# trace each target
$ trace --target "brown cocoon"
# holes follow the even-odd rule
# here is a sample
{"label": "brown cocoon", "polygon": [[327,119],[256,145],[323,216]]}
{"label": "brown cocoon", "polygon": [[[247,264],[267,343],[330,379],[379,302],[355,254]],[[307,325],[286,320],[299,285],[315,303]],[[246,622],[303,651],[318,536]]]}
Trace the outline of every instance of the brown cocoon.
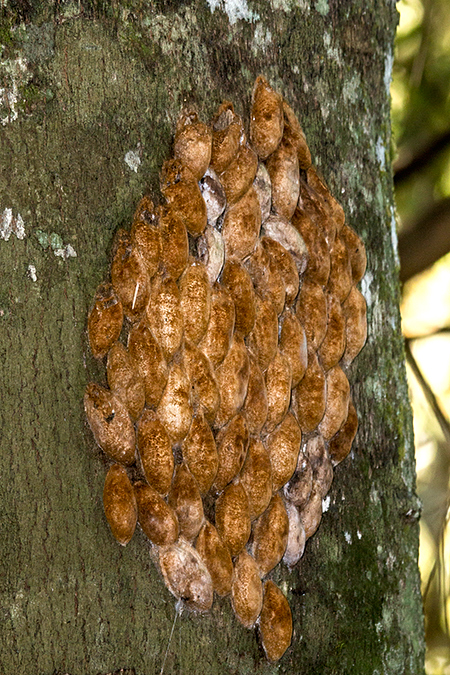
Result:
{"label": "brown cocoon", "polygon": [[159,224],[161,232],[162,258],[163,267],[168,274],[177,280],[185,269],[188,263],[189,249],[188,234],[184,223],[180,216],[175,209],[168,205],[159,206]]}
{"label": "brown cocoon", "polygon": [[269,453],[258,438],[250,438],[246,459],[240,474],[239,480],[247,493],[251,520],[256,518],[267,508],[272,496],[272,471]]}
{"label": "brown cocoon", "polygon": [[235,319],[235,312],[234,303],[231,296],[227,290],[218,283],[215,283],[212,289],[210,317],[205,335],[199,345],[199,347],[210,360],[214,368],[217,368],[226,356],[229,348],[234,327]]}
{"label": "brown cocoon", "polygon": [[335,221],[330,215],[325,203],[319,193],[309,185],[300,177],[300,192],[298,204],[298,208],[307,215],[322,232],[325,236],[328,247],[330,248],[336,237],[337,229],[337,225]]}
{"label": "brown cocoon", "polygon": [[197,551],[181,537],[176,543],[170,546],[160,549],[159,554],[159,564],[166,586],[175,597],[182,600],[184,605],[189,609],[202,612],[207,611],[212,607],[213,599],[213,584],[209,572]]}
{"label": "brown cocoon", "polygon": [[238,414],[224,427],[218,433],[216,439],[216,443],[219,461],[217,473],[214,482],[213,487],[216,492],[221,492],[237,475],[243,466],[247,452],[249,441],[249,433],[246,421],[242,415]]}
{"label": "brown cocoon", "polygon": [[226,210],[223,222],[222,230],[222,234],[225,245],[226,257],[241,260],[250,254],[253,250],[259,235],[261,224],[261,213],[259,201],[255,189],[251,185],[243,196]]}
{"label": "brown cocoon", "polygon": [[172,480],[174,469],[174,459],[170,439],[164,426],[154,411],[147,408],[138,421],[137,442],[143,470],[147,482],[159,493],[164,496],[168,493]]}
{"label": "brown cocoon", "polygon": [[166,546],[174,543],[178,537],[179,531],[179,524],[175,513],[166,503],[160,495],[150,486],[141,481],[134,484],[138,510],[138,521],[145,535],[149,538],[151,542],[158,546]]}
{"label": "brown cocoon", "polygon": [[234,335],[230,348],[225,358],[215,372],[220,394],[220,405],[214,422],[214,426],[219,428],[231,420],[239,410],[243,404],[246,397],[249,378],[249,373],[250,369],[248,353],[242,337]]}
{"label": "brown cocoon", "polygon": [[200,180],[200,188],[206,207],[208,225],[215,226],[218,219],[226,208],[226,197],[225,192],[220,182],[216,173],[212,168],[208,168],[206,172]]}
{"label": "brown cocoon", "polygon": [[222,236],[215,228],[208,225],[203,234],[197,239],[197,250],[199,259],[205,266],[210,284],[213,284],[218,278],[223,266],[225,254],[225,248]]}
{"label": "brown cocoon", "polygon": [[256,298],[251,277],[245,268],[236,261],[227,260],[223,269],[221,283],[229,292],[233,300],[235,307],[235,332],[245,337],[251,331],[254,325],[256,314]]}
{"label": "brown cocoon", "polygon": [[299,163],[299,168],[305,171],[311,166],[311,155],[307,144],[305,135],[297,118],[292,108],[283,99],[284,126],[283,137],[283,141],[292,145],[296,150]]}
{"label": "brown cocoon", "polygon": [[296,506],[287,500],[285,506],[289,521],[289,531],[286,549],[282,561],[290,568],[294,567],[302,556],[304,552],[306,540],[304,528],[300,518],[299,512]]}
{"label": "brown cocoon", "polygon": [[183,318],[184,330],[184,334],[186,338],[196,344],[201,340],[206,331],[210,315],[211,303],[211,289],[206,269],[202,263],[193,260],[183,274],[179,282],[181,310]]}
{"label": "brown cocoon", "polygon": [[291,254],[282,244],[268,236],[264,236],[261,240],[263,246],[268,255],[270,267],[276,269],[281,277],[284,284],[285,292],[285,301],[287,305],[291,305],[294,301],[297,295],[299,287],[299,277],[296,265]]}
{"label": "brown cocoon", "polygon": [[223,102],[219,108],[213,122],[211,165],[215,171],[219,174],[225,170],[237,155],[244,132],[242,120],[234,111],[233,104],[229,102]]}
{"label": "brown cocoon", "polygon": [[283,216],[289,220],[292,216],[296,208],[299,196],[299,163],[297,151],[293,146],[283,141],[267,160],[266,165],[271,180],[272,188],[272,210],[276,213]]}
{"label": "brown cocoon", "polygon": [[337,225],[337,230],[340,231],[345,221],[345,215],[342,207],[333,196],[330,192],[323,179],[317,173],[317,171],[313,165],[307,169],[307,179],[308,183],[320,196],[327,210]]}
{"label": "brown cocoon", "polygon": [[194,407],[200,405],[204,412],[206,418],[211,424],[219,407],[220,399],[219,389],[211,363],[201,350],[192,343],[185,341],[182,354],[183,364],[191,385],[191,394]]}
{"label": "brown cocoon", "polygon": [[358,283],[364,275],[366,268],[367,261],[365,247],[363,242],[353,229],[344,224],[340,233],[341,238],[345,244],[349,255],[352,274],[352,279],[354,284]]}
{"label": "brown cocoon", "polygon": [[289,526],[289,521],[283,501],[279,494],[275,494],[272,498],[268,507],[264,512],[253,524],[252,530],[253,534],[252,554],[254,557],[259,569],[261,578],[267,575],[281,560],[285,552],[288,540]]}
{"label": "brown cocoon", "polygon": [[343,366],[348,366],[360,352],[366,342],[367,336],[366,302],[363,296],[354,285],[342,306],[343,312],[346,319],[346,347],[342,360]]}
{"label": "brown cocoon", "polygon": [[345,459],[350,452],[354,438],[355,438],[358,426],[358,421],[356,411],[352,401],[350,398],[347,419],[334,437],[330,440],[329,447],[329,453],[333,466],[335,466]]}
{"label": "brown cocoon", "polygon": [[167,381],[168,373],[167,364],[164,358],[162,350],[144,319],[142,319],[139,323],[133,326],[129,334],[128,341],[128,351],[135,360],[139,371],[144,380],[146,404],[150,407],[156,407],[159,402]]}
{"label": "brown cocoon", "polygon": [[174,143],[174,157],[180,159],[182,163],[189,168],[197,180],[201,178],[207,169],[211,158],[212,134],[211,129],[205,124],[199,121],[197,113],[193,111],[186,111],[178,120]]}
{"label": "brown cocoon", "polygon": [[96,441],[103,451],[115,461],[125,465],[132,465],[135,461],[135,433],[133,423],[125,406],[112,392],[95,383],[89,383],[86,388],[84,399],[84,407],[88,421]]}
{"label": "brown cocoon", "polygon": [[232,580],[231,599],[233,610],[239,622],[247,628],[253,627],[261,611],[263,595],[261,582],[257,565],[254,559],[244,549],[235,562]]}
{"label": "brown cocoon", "polygon": [[188,434],[184,440],[182,446],[182,451],[184,459],[189,469],[196,480],[201,494],[206,494],[209,490],[216,476],[218,467],[218,455],[215,441],[211,430],[201,410],[194,415]]}
{"label": "brown cocoon", "polygon": [[332,294],[326,292],[328,321],[325,337],[318,351],[319,360],[324,370],[327,371],[339,362],[344,352],[346,343],[346,322],[340,301]]}
{"label": "brown cocoon", "polygon": [[319,491],[322,498],[327,494],[331,486],[333,478],[333,467],[323,437],[319,434],[309,438],[305,446],[304,450],[310,461],[313,473],[313,482],[312,491]]}
{"label": "brown cocoon", "polygon": [[322,515],[322,494],[318,487],[313,486],[309,500],[305,506],[299,511],[300,518],[304,527],[306,540],[313,536],[319,526]]}
{"label": "brown cocoon", "polygon": [[106,476],[103,494],[103,502],[105,514],[112,533],[115,538],[121,545],[125,546],[131,539],[134,533],[137,521],[137,505],[134,491],[125,469],[120,464],[114,464],[109,470]]}
{"label": "brown cocoon", "polygon": [[280,659],[291,644],[293,627],[292,622],[292,614],[287,599],[281,591],[271,580],[267,580],[264,584],[264,596],[259,625],[261,636],[262,645],[267,658],[270,662],[275,662]]}
{"label": "brown cocoon", "polygon": [[308,358],[308,366],[304,376],[292,393],[292,399],[293,411],[302,430],[302,432],[307,433],[314,430],[320,422],[324,415],[326,403],[326,380],[324,372],[318,361],[316,354],[310,354]]}
{"label": "brown cocoon", "polygon": [[182,164],[179,159],[173,159],[165,162],[161,172],[161,190],[168,203],[180,218],[183,222],[189,234],[195,237],[201,234],[205,228],[207,223],[207,217],[206,206],[204,201],[196,178],[188,167]]}
{"label": "brown cocoon", "polygon": [[161,347],[166,360],[170,361],[173,356],[180,346],[183,335],[183,318],[180,301],[180,295],[177,284],[170,275],[156,277],[153,281],[149,302],[146,311],[147,322],[153,334]]}
{"label": "brown cocoon", "polygon": [[289,480],[293,475],[296,469],[301,445],[302,436],[300,427],[292,414],[288,413],[279,425],[267,438],[265,442],[269,454],[272,467],[272,491],[276,492],[282,488]]}
{"label": "brown cocoon", "polygon": [[270,255],[260,241],[251,256],[246,259],[245,265],[252,279],[256,293],[262,298],[266,300],[270,300],[273,304],[277,313],[280,314],[283,310],[285,302],[285,284],[276,266],[271,263]]}
{"label": "brown cocoon", "polygon": [[152,207],[152,211],[147,210],[147,200],[149,199],[144,197],[141,201],[134,218],[130,234],[132,243],[138,250],[145,264],[150,280],[157,272],[161,261],[162,249],[161,233],[158,225],[156,216],[153,212],[153,205],[150,201]]}
{"label": "brown cocoon", "polygon": [[301,451],[299,454],[297,462],[297,466],[293,476],[285,486],[283,491],[287,500],[301,509],[308,501],[311,493],[313,481],[313,470],[308,455]]}
{"label": "brown cocoon", "polygon": [[330,276],[327,284],[327,288],[342,304],[348,295],[352,286],[352,272],[350,262],[349,254],[343,240],[338,236],[335,240],[330,252],[330,261],[331,265],[330,272]]}
{"label": "brown cocoon", "polygon": [[337,432],[347,417],[350,394],[350,386],[347,378],[345,374],[339,366],[335,366],[326,373],[326,387],[327,391],[326,408],[324,416],[319,425],[318,429],[326,440],[330,440]]}
{"label": "brown cocoon", "polygon": [[270,300],[263,300],[257,296],[256,303],[256,313],[255,324],[247,339],[247,343],[249,350],[255,358],[260,368],[264,372],[276,354],[278,342],[278,319],[276,310],[273,304]]}
{"label": "brown cocoon", "polygon": [[249,432],[252,435],[259,435],[264,425],[267,418],[268,407],[267,394],[264,376],[254,357],[250,356],[249,361],[250,366],[249,371],[249,378],[247,390],[247,395],[243,406],[242,411],[246,418]]}
{"label": "brown cocoon", "polygon": [[206,520],[196,540],[196,549],[204,562],[211,576],[214,589],[220,596],[224,596],[231,592],[231,586],[233,571],[233,565],[230,553],[227,547],[222,541],[215,527]]}
{"label": "brown cocoon", "polygon": [[270,177],[264,164],[260,162],[258,165],[257,173],[253,182],[253,188],[255,189],[260,206],[262,223],[264,223],[270,214],[272,197]]}
{"label": "brown cocoon", "polygon": [[258,76],[255,82],[252,95],[252,103],[250,119],[250,140],[259,157],[264,160],[275,151],[281,140],[283,133],[284,121],[282,103],[282,97],[272,89],[264,77]]}
{"label": "brown cocoon", "polygon": [[274,358],[267,368],[265,375],[265,380],[267,393],[268,409],[267,417],[264,429],[265,433],[271,433],[275,428],[284,418],[290,405],[291,393],[291,369],[288,361],[278,350]]}
{"label": "brown cocoon", "polygon": [[308,353],[316,352],[320,346],[325,336],[327,327],[327,304],[325,295],[321,286],[315,282],[304,279],[295,308],[297,317],[305,330],[307,341],[307,347]]}
{"label": "brown cocoon", "polygon": [[299,232],[306,245],[308,258],[308,264],[305,273],[305,278],[315,282],[322,286],[327,283],[330,273],[330,255],[329,248],[326,237],[323,231],[318,228],[309,215],[302,209],[298,207],[295,211],[292,220],[292,224]]}
{"label": "brown cocoon", "polygon": [[256,153],[251,148],[248,144],[244,144],[239,147],[237,154],[232,160],[226,169],[221,173],[219,177],[226,194],[227,202],[230,205],[238,201],[250,188],[257,172],[258,160]]}
{"label": "brown cocoon", "polygon": [[215,523],[218,533],[222,540],[228,547],[232,557],[236,556],[245,546],[249,538],[251,530],[251,526],[249,506],[249,501],[245,490],[241,484],[232,484],[228,485],[216,501],[215,508]]}
{"label": "brown cocoon", "polygon": [[176,467],[174,478],[168,497],[168,502],[170,506],[175,512],[177,516],[180,528],[180,535],[189,541],[193,541],[199,532],[204,522],[204,518],[203,503],[197,482],[184,463]]}
{"label": "brown cocoon", "polygon": [[97,288],[94,301],[94,305],[91,310],[88,317],[88,334],[91,351],[95,358],[103,358],[114,343],[118,339],[122,329],[123,319],[123,309],[122,304],[110,283],[103,283]]}
{"label": "brown cocoon", "polygon": [[115,253],[111,267],[111,278],[113,287],[123,306],[124,313],[130,321],[136,321],[144,311],[149,297],[149,279],[145,263],[136,246],[132,245],[129,233],[124,230],[119,230],[115,239]]}
{"label": "brown cocoon", "polygon": [[185,371],[180,364],[174,363],[170,368],[166,385],[157,409],[158,415],[165,426],[173,445],[183,440],[187,434],[191,425],[192,417],[192,410],[190,398],[190,383]]}
{"label": "brown cocoon", "polygon": [[292,387],[295,387],[300,381],[304,375],[307,367],[307,344],[306,335],[302,325],[294,314],[290,311],[286,310],[281,317],[281,329],[279,341],[279,348],[281,353],[288,361],[291,369],[292,381]]}

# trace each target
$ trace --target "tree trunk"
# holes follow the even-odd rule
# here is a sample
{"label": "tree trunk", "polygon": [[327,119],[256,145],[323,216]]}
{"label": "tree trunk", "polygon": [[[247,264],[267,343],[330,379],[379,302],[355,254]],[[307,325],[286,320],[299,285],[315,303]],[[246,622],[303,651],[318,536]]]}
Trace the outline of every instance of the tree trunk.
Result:
{"label": "tree trunk", "polygon": [[[399,290],[390,148],[389,91],[396,13],[393,1],[279,0],[173,2],[169,0],[86,2],[10,2],[0,10],[2,105],[0,109],[0,214],[1,428],[1,624],[0,659],[2,673],[92,675],[124,669],[137,675],[159,673],[167,649],[166,673],[339,673],[402,675],[423,673],[424,642],[417,562],[419,505],[415,493],[414,447],[398,306]],[[349,373],[360,424],[351,454],[337,469],[321,525],[295,570],[277,569],[275,577],[289,598],[295,620],[292,645],[278,665],[268,665],[252,631],[245,630],[234,618],[228,598],[217,600],[209,615],[181,614],[168,647],[175,603],[150,558],[144,535],[138,531],[124,550],[112,538],[101,508],[105,463],[87,425],[82,402],[86,383],[105,380],[104,366],[92,359],[86,337],[86,316],[97,285],[107,276],[113,235],[120,226],[128,227],[138,199],[147,191],[157,194],[159,168],[170,153],[176,118],[185,102],[194,104],[206,122],[222,100],[229,99],[247,120],[254,77],[262,72],[300,117],[315,163],[345,210],[347,222],[364,238],[369,264],[361,287],[368,304],[369,338]]]}

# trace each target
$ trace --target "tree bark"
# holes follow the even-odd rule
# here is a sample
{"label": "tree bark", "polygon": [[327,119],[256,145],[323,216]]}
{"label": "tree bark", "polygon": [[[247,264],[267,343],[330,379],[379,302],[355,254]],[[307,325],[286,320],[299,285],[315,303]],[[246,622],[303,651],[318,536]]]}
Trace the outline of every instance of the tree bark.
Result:
{"label": "tree bark", "polygon": [[[166,673],[288,673],[420,675],[423,671],[424,644],[417,558],[419,505],[415,493],[414,447],[398,306],[399,292],[390,148],[389,89],[396,15],[394,2],[370,0],[251,0],[233,3],[115,0],[111,2],[10,3],[1,10],[2,73],[0,145],[0,211],[1,431],[0,472],[1,528],[0,661],[3,673],[92,675],[126,669],[139,675],[158,674],[167,648]],[[247,120],[253,80],[262,72],[299,114],[316,165],[345,209],[347,221],[366,242],[369,265],[361,287],[368,304],[369,337],[365,347],[349,373],[360,424],[351,455],[336,469],[327,510],[299,565],[291,573],[279,568],[273,576],[287,594],[294,614],[293,644],[278,665],[267,664],[253,632],[243,629],[234,618],[228,598],[217,602],[209,615],[182,614],[167,647],[175,612],[174,603],[151,560],[144,535],[138,531],[124,550],[113,540],[103,514],[101,498],[106,465],[85,421],[82,399],[88,381],[105,381],[104,367],[91,357],[86,336],[86,318],[96,287],[107,275],[114,231],[129,224],[138,199],[147,191],[157,194],[159,168],[170,153],[175,121],[185,102],[195,104],[206,122],[223,99],[229,99]]]}

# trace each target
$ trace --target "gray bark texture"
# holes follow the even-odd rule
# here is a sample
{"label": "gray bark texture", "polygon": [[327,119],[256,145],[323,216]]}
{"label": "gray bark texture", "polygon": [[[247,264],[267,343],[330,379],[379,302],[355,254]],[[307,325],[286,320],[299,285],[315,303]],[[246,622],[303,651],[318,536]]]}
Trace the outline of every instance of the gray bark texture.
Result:
{"label": "gray bark texture", "polygon": [[[415,493],[414,446],[400,325],[395,213],[392,188],[389,89],[397,13],[391,0],[190,0],[115,0],[111,2],[58,0],[54,2],[5,2],[0,8],[0,257],[0,400],[0,671],[5,675],[93,675],[118,671],[146,675],[160,672],[175,613],[174,603],[151,559],[144,535],[138,531],[125,549],[115,542],[103,515],[102,494],[106,463],[84,419],[83,394],[88,381],[105,381],[104,365],[90,356],[85,321],[96,287],[107,276],[114,233],[121,225],[128,228],[137,202],[146,191],[157,195],[161,163],[170,155],[176,118],[185,103],[195,105],[206,122],[222,100],[229,99],[247,120],[253,81],[261,72],[294,108],[302,123],[315,163],[345,210],[347,221],[362,237],[368,250],[368,268],[361,287],[368,304],[369,338],[349,373],[360,424],[351,455],[337,468],[321,525],[293,573],[278,567],[273,577],[287,594],[295,618],[292,645],[277,665],[267,664],[254,632],[244,629],[234,617],[228,599],[216,600],[209,615],[182,614],[175,627],[165,666],[165,673],[243,674],[248,673],[397,675],[423,674],[424,640],[417,562],[419,505]],[[136,171],[124,160],[130,150],[141,160]]]}

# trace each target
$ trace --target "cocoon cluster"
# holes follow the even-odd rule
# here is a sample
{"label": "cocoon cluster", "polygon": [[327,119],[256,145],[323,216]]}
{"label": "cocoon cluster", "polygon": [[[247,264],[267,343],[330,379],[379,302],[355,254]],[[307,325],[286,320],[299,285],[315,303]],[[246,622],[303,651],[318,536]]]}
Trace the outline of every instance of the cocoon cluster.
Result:
{"label": "cocoon cluster", "polygon": [[358,286],[367,265],[363,241],[345,222],[344,213],[313,166],[303,131],[292,109],[261,75],[254,84],[249,131],[230,101],[222,103],[209,126],[200,121],[195,111],[184,111],[176,128],[173,157],[165,162],[161,172],[162,205],[156,208],[148,195],[140,201],[129,231],[119,229],[113,250],[110,278],[98,287],[88,318],[88,336],[93,357],[106,360],[108,388],[92,382],[87,387],[84,402],[87,419],[98,444],[111,461],[103,494],[105,514],[114,537],[124,546],[131,540],[137,523],[148,539],[167,588],[191,610],[209,611],[215,595],[229,596],[238,621],[248,629],[256,626],[268,661],[278,662],[292,641],[292,617],[287,598],[268,576],[282,561],[291,569],[303,555],[306,541],[317,531],[322,515],[322,501],[332,483],[334,467],[349,454],[358,424],[346,370],[366,342],[366,305]]}

